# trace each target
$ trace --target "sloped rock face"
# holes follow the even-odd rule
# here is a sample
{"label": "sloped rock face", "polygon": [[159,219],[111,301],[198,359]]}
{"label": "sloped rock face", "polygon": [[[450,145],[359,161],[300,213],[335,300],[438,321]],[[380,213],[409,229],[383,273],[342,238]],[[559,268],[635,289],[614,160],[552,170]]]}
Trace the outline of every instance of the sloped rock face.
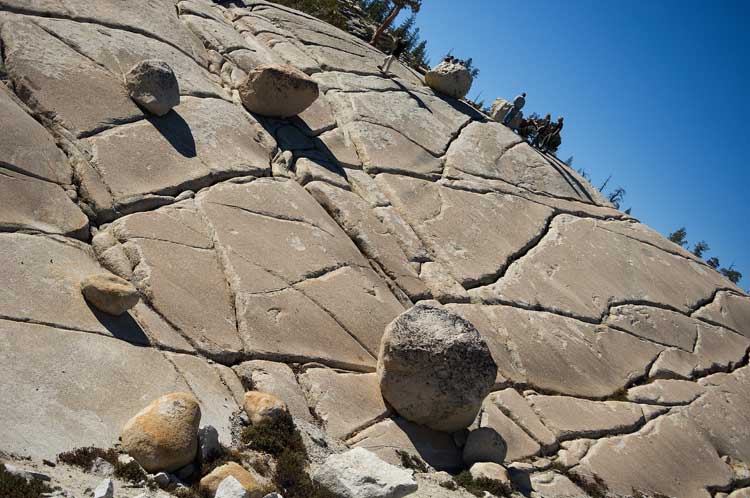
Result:
{"label": "sloped rock face", "polygon": [[[240,410],[246,388],[281,396],[298,422],[319,423],[332,441],[373,451],[391,464],[400,465],[399,450],[421,458],[429,467],[457,471],[463,467],[461,439],[401,419],[381,397],[374,371],[385,326],[419,301],[433,299],[472,323],[486,343],[499,371],[472,429],[500,435],[508,448],[503,460],[511,478],[526,471],[528,485],[540,494],[574,487],[561,473],[597,476],[616,493],[644,492],[691,498],[742,490],[725,459],[750,462],[748,350],[750,346],[750,298],[697,258],[608,204],[588,183],[554,157],[538,153],[499,123],[488,121],[460,100],[434,93],[415,73],[395,62],[387,79],[377,69],[383,55],[363,42],[308,15],[260,0],[246,0],[228,8],[206,0],[33,0],[0,0],[1,78],[0,103],[0,400],[0,444],[0,452],[51,459],[59,452],[83,446],[112,447],[127,420],[154,399],[171,392],[193,393],[205,423],[217,427],[221,444],[231,444],[230,416]],[[263,64],[288,64],[318,84],[318,99],[295,118],[275,119],[253,115],[243,107],[238,88],[244,77]],[[129,96],[123,75],[147,58],[161,60],[175,71],[181,102],[163,117],[146,114]],[[127,280],[138,290],[139,303],[120,316],[109,316],[88,305],[79,289],[87,276],[109,272]]]}

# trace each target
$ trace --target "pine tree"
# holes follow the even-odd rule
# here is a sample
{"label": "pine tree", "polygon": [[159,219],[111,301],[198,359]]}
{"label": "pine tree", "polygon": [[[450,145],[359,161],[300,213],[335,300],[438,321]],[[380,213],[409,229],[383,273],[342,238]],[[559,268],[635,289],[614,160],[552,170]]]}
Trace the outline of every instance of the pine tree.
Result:
{"label": "pine tree", "polygon": [[429,66],[429,60],[426,54],[426,46],[427,42],[423,39],[411,52],[415,65],[420,66]]}
{"label": "pine tree", "polygon": [[363,0],[363,9],[371,19],[379,24],[383,22],[391,9],[390,0]]}
{"label": "pine tree", "polygon": [[390,26],[403,8],[407,7],[415,14],[419,12],[421,5],[421,0],[393,0],[393,7],[386,18],[383,21],[374,34],[370,42],[372,45],[376,45],[379,39],[382,35]]}
{"label": "pine tree", "polygon": [[692,252],[697,257],[701,258],[704,252],[705,252],[711,249],[710,248],[708,244],[704,241],[700,241],[694,245]]}
{"label": "pine tree", "polygon": [[673,232],[668,235],[668,239],[679,246],[688,247],[687,234],[685,227],[682,227],[677,230]]}

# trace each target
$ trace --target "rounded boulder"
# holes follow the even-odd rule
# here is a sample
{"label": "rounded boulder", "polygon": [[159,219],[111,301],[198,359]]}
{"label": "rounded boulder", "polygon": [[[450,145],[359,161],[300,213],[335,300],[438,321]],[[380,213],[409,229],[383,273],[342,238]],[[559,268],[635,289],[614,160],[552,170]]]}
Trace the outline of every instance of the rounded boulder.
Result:
{"label": "rounded boulder", "polygon": [[455,98],[463,98],[468,94],[473,82],[473,78],[467,68],[463,65],[458,63],[443,61],[425,74],[425,81],[428,86],[437,92]]}
{"label": "rounded boulder", "polygon": [[247,77],[238,89],[241,101],[248,111],[264,116],[279,118],[288,118],[299,114],[309,107],[319,96],[319,89],[317,83],[304,73],[290,66],[279,64],[267,64],[259,66],[249,73]]}
{"label": "rounded boulder", "polygon": [[250,420],[253,424],[257,424],[275,421],[288,414],[288,407],[281,399],[271,394],[258,391],[249,391],[245,393],[243,407]]}
{"label": "rounded boulder", "polygon": [[464,462],[468,467],[479,462],[489,462],[499,464],[503,463],[507,454],[507,444],[499,433],[494,429],[487,427],[483,427],[470,432],[463,450],[463,458]]}
{"label": "rounded boulder", "polygon": [[141,107],[150,113],[159,116],[163,116],[180,103],[180,93],[178,81],[171,67],[165,62],[159,60],[149,59],[141,62],[132,67],[125,77],[126,84],[130,97]]}
{"label": "rounded boulder", "polygon": [[472,324],[463,318],[445,309],[424,305],[416,305],[400,315],[387,326],[381,341],[377,370],[382,395],[400,415],[406,419],[439,431],[454,432],[468,427],[474,420],[496,377],[497,367],[484,340]]}
{"label": "rounded boulder", "polygon": [[139,463],[147,472],[154,473],[162,471],[172,472],[192,462],[195,458],[198,447],[198,431],[201,415],[200,407],[195,397],[190,394],[178,392],[165,395],[157,399],[143,409],[126,423],[121,434],[122,448]]}
{"label": "rounded boulder", "polygon": [[226,478],[231,476],[238,481],[248,494],[249,498],[262,498],[265,494],[260,485],[251,473],[235,462],[229,462],[214,469],[200,480],[199,487],[202,492],[207,496],[214,496],[222,483]]}
{"label": "rounded boulder", "polygon": [[122,314],[137,304],[139,300],[139,295],[137,290],[131,283],[124,279],[115,275],[107,273],[90,275],[81,282],[81,291],[86,301],[99,310],[108,314],[117,316]]}

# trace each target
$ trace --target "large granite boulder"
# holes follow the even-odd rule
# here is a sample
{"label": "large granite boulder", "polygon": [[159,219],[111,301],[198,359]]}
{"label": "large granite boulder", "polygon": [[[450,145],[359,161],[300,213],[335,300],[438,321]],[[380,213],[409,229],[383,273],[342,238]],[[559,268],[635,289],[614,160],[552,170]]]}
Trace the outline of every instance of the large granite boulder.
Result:
{"label": "large granite boulder", "polygon": [[455,98],[462,98],[467,95],[472,85],[473,79],[468,69],[462,64],[454,62],[443,61],[426,73],[425,77],[425,81],[428,86],[437,92]]}
{"label": "large granite boulder", "polygon": [[157,116],[163,116],[180,103],[180,91],[178,81],[171,67],[164,61],[149,59],[136,64],[125,76],[126,85],[131,97],[140,107]]}
{"label": "large granite boulder", "polygon": [[239,93],[242,103],[249,111],[264,116],[280,118],[288,118],[299,114],[309,107],[319,96],[318,84],[301,71],[289,66],[277,64],[261,65],[249,73],[247,79],[239,86]]}
{"label": "large granite boulder", "polygon": [[184,393],[173,393],[158,398],[127,422],[122,430],[121,439],[123,449],[134,458],[146,470],[153,473],[161,471],[172,472],[192,462],[196,455],[198,444],[197,432],[201,416],[201,409],[194,396]]}
{"label": "large granite boulder", "polygon": [[483,400],[494,383],[497,367],[484,340],[471,323],[450,311],[426,305],[417,305],[399,316],[389,324],[382,339],[378,358],[377,371],[383,396],[402,417],[439,431],[451,432],[460,430],[470,425],[476,416]]}

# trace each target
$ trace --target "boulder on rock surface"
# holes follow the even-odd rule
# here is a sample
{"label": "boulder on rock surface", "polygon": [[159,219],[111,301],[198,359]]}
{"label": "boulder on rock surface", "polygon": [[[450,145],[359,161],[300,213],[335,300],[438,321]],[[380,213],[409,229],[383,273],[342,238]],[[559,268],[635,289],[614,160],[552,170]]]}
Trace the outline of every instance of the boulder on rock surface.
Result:
{"label": "boulder on rock surface", "polygon": [[235,462],[229,462],[216,468],[200,480],[199,486],[201,491],[208,496],[218,496],[218,491],[223,483],[230,477],[234,478],[242,487],[247,493],[248,498],[259,498],[265,495],[260,486],[251,473]]}
{"label": "boulder on rock surface", "polygon": [[463,449],[463,460],[469,466],[479,462],[492,462],[498,464],[502,464],[505,460],[508,448],[506,443],[502,437],[496,430],[489,427],[483,427],[470,432]]}
{"label": "boulder on rock surface", "polygon": [[497,367],[483,338],[470,322],[447,310],[422,304],[418,304],[400,315],[387,326],[381,341],[377,369],[382,395],[401,416],[411,421],[439,431],[454,432],[469,426],[474,420],[484,399],[492,388],[497,372]]}
{"label": "boulder on rock surface", "polygon": [[282,417],[289,414],[287,405],[280,399],[272,394],[256,391],[247,391],[244,397],[244,409],[253,424],[257,424],[277,420]]}
{"label": "boulder on rock surface", "polygon": [[198,438],[197,434],[201,416],[200,406],[193,395],[180,392],[165,395],[152,402],[127,422],[122,430],[121,439],[123,450],[129,454],[146,470],[151,473],[162,471],[172,472],[192,462],[198,449]]}
{"label": "boulder on rock surface", "polygon": [[120,315],[130,309],[138,303],[139,299],[139,295],[137,289],[129,282],[115,275],[107,273],[102,273],[87,277],[81,283],[81,290],[86,301],[102,312],[115,316]]}
{"label": "boulder on rock surface", "polygon": [[238,89],[242,103],[249,111],[263,116],[281,118],[288,118],[299,114],[309,107],[319,96],[318,84],[303,72],[290,66],[279,64],[268,64],[259,66],[248,74],[247,78]]}
{"label": "boulder on rock surface", "polygon": [[509,110],[513,107],[513,104],[501,98],[497,98],[493,103],[491,107],[490,113],[490,117],[494,120],[498,122],[502,123]]}
{"label": "boulder on rock surface", "polygon": [[311,474],[314,480],[334,495],[341,498],[399,498],[408,495],[417,490],[417,485],[412,476],[411,472],[392,465],[385,462],[369,451],[362,448],[355,448],[340,454],[331,455]]}
{"label": "boulder on rock surface", "polygon": [[453,62],[443,61],[426,73],[425,77],[425,81],[428,86],[437,92],[455,98],[462,98],[467,95],[472,85],[473,79],[469,71],[463,64]]}
{"label": "boulder on rock surface", "polygon": [[141,62],[132,67],[125,77],[126,84],[130,97],[141,107],[150,113],[159,116],[163,116],[180,103],[180,91],[178,81],[171,67],[165,62],[153,59],[149,59]]}

